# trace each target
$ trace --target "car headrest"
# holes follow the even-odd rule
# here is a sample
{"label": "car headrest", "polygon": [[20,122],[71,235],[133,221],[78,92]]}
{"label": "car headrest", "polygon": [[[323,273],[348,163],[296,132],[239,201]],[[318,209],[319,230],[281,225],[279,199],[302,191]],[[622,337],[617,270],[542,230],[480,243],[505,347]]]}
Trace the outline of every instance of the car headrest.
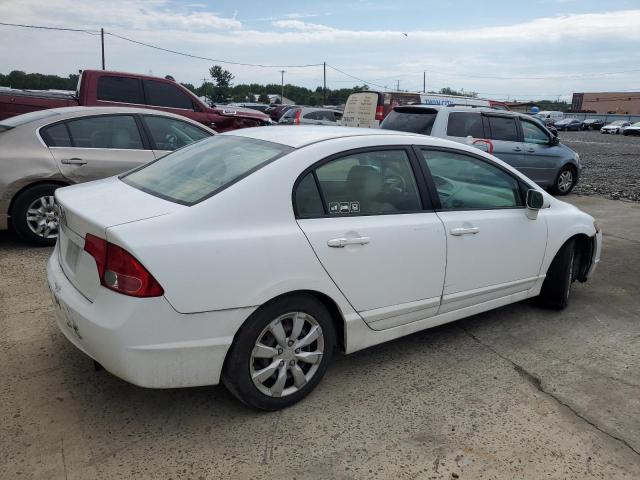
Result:
{"label": "car headrest", "polygon": [[356,165],[351,168],[348,174],[346,185],[348,190],[358,196],[369,197],[373,197],[381,192],[383,182],[382,175],[377,167],[369,165]]}

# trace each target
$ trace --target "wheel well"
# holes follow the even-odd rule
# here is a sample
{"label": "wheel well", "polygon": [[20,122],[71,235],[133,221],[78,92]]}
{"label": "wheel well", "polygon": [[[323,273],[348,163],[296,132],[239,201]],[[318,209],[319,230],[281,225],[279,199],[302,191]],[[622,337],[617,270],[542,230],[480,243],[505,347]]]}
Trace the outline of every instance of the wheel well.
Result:
{"label": "wheel well", "polygon": [[62,187],[71,185],[70,184],[59,180],[41,180],[29,184],[24,186],[14,194],[10,202],[9,207],[7,212],[11,218],[13,208],[16,200],[22,193],[29,189],[39,185],[46,184],[56,184]]}
{"label": "wheel well", "polygon": [[572,279],[582,282],[586,281],[586,276],[591,265],[594,246],[594,239],[584,234],[576,234],[565,241],[555,254],[554,259],[568,242],[575,241],[574,273],[574,278]]}
{"label": "wheel well", "polygon": [[574,269],[575,273],[575,279],[581,282],[586,281],[588,272],[591,265],[595,239],[583,234],[579,234],[572,237],[575,241],[576,254],[574,264],[577,268]]}
{"label": "wheel well", "polygon": [[[341,352],[345,352],[345,337],[344,318],[337,304],[327,295],[314,290],[294,290],[274,297],[261,305],[258,309],[263,307],[265,305],[289,296],[300,295],[298,294],[308,295],[313,297],[324,305],[328,310],[332,320],[336,333],[337,347]],[[239,328],[234,337],[234,342],[240,330]]]}

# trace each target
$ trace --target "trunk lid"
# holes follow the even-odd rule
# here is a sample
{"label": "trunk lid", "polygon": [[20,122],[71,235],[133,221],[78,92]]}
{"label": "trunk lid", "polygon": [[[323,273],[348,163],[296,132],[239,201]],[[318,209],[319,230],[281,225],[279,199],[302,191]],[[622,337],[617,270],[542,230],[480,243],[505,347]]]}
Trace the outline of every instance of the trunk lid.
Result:
{"label": "trunk lid", "polygon": [[126,184],[115,177],[59,189],[56,192],[56,201],[61,211],[58,244],[59,261],[63,271],[72,284],[89,300],[93,301],[100,286],[99,276],[94,258],[84,250],[84,239],[88,232],[106,240],[106,228],[168,214],[188,207],[173,203],[145,193]]}

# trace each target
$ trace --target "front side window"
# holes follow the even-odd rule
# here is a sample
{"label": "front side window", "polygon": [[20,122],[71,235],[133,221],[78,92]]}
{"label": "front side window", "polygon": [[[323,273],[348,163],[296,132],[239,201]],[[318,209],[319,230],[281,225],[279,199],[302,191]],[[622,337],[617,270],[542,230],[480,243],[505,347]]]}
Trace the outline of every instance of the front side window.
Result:
{"label": "front side window", "polygon": [[546,132],[542,130],[539,126],[530,121],[522,120],[521,123],[523,131],[524,138],[524,142],[528,143],[541,144],[549,144],[549,137]]}
{"label": "front side window", "polygon": [[211,196],[252,173],[276,158],[290,151],[292,148],[282,145],[248,138],[220,135],[193,144],[163,157],[121,177],[124,182],[143,191],[167,200],[186,205],[193,205]]}
{"label": "front side window", "polygon": [[187,122],[171,118],[155,116],[145,116],[144,120],[154,141],[157,150],[172,151],[202,139],[210,136],[209,133]]}
{"label": "front side window", "polygon": [[183,92],[174,85],[164,82],[149,80],[144,80],[144,87],[147,103],[148,105],[193,110],[193,104],[190,98]]}
{"label": "front side window", "polygon": [[52,147],[71,147],[71,141],[66,127],[64,123],[59,123],[52,126],[41,129],[41,136],[47,146]]}
{"label": "front side window", "polygon": [[144,104],[144,97],[140,80],[135,78],[112,76],[102,76],[98,78],[97,93],[97,100],[137,104]]}
{"label": "front side window", "polygon": [[82,118],[66,122],[71,136],[71,141],[73,146],[79,148],[124,149],[143,149],[143,143],[134,117],[130,115],[105,115],[93,117]]}
{"label": "front side window", "polygon": [[491,139],[495,140],[510,141],[520,141],[515,118],[509,117],[488,116],[491,133]]}
{"label": "front side window", "polygon": [[476,138],[486,138],[484,131],[482,115],[478,112],[454,112],[449,114],[448,120],[447,131],[447,136],[464,137],[470,136]]}
{"label": "front side window", "polygon": [[421,150],[422,158],[430,172],[435,184],[442,209],[447,210],[463,210],[509,208],[519,207],[523,206],[518,180],[499,168],[486,161],[466,155],[451,152],[432,150]]}
{"label": "front side window", "polygon": [[[323,209],[324,213],[331,216],[345,215],[368,215],[412,212],[419,211],[422,207],[415,179],[407,153],[403,150],[384,150],[356,153],[326,163],[316,169],[314,173],[318,181],[324,201]],[[298,206],[298,213],[301,215],[302,211]]]}
{"label": "front side window", "polygon": [[314,120],[319,120],[320,118],[319,112],[315,111],[311,111],[303,115],[304,120],[305,119]]}

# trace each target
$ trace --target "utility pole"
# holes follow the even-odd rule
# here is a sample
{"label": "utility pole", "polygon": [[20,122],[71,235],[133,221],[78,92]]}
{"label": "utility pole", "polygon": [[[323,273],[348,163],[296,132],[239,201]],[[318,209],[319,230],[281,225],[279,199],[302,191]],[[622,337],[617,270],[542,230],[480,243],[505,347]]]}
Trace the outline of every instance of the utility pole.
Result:
{"label": "utility pole", "polygon": [[281,104],[284,104],[284,73],[286,72],[285,70],[281,70]]}
{"label": "utility pole", "polygon": [[397,89],[398,93],[400,90],[400,86],[399,88],[400,82],[399,78],[397,81]]}
{"label": "utility pole", "polygon": [[327,101],[326,100],[326,62],[323,62],[323,105],[326,105]]}
{"label": "utility pole", "polygon": [[101,48],[102,66],[102,70],[105,70],[105,60],[104,41],[104,28],[101,28]]}
{"label": "utility pole", "polygon": [[424,71],[423,74],[423,93],[426,93],[426,71]]}

